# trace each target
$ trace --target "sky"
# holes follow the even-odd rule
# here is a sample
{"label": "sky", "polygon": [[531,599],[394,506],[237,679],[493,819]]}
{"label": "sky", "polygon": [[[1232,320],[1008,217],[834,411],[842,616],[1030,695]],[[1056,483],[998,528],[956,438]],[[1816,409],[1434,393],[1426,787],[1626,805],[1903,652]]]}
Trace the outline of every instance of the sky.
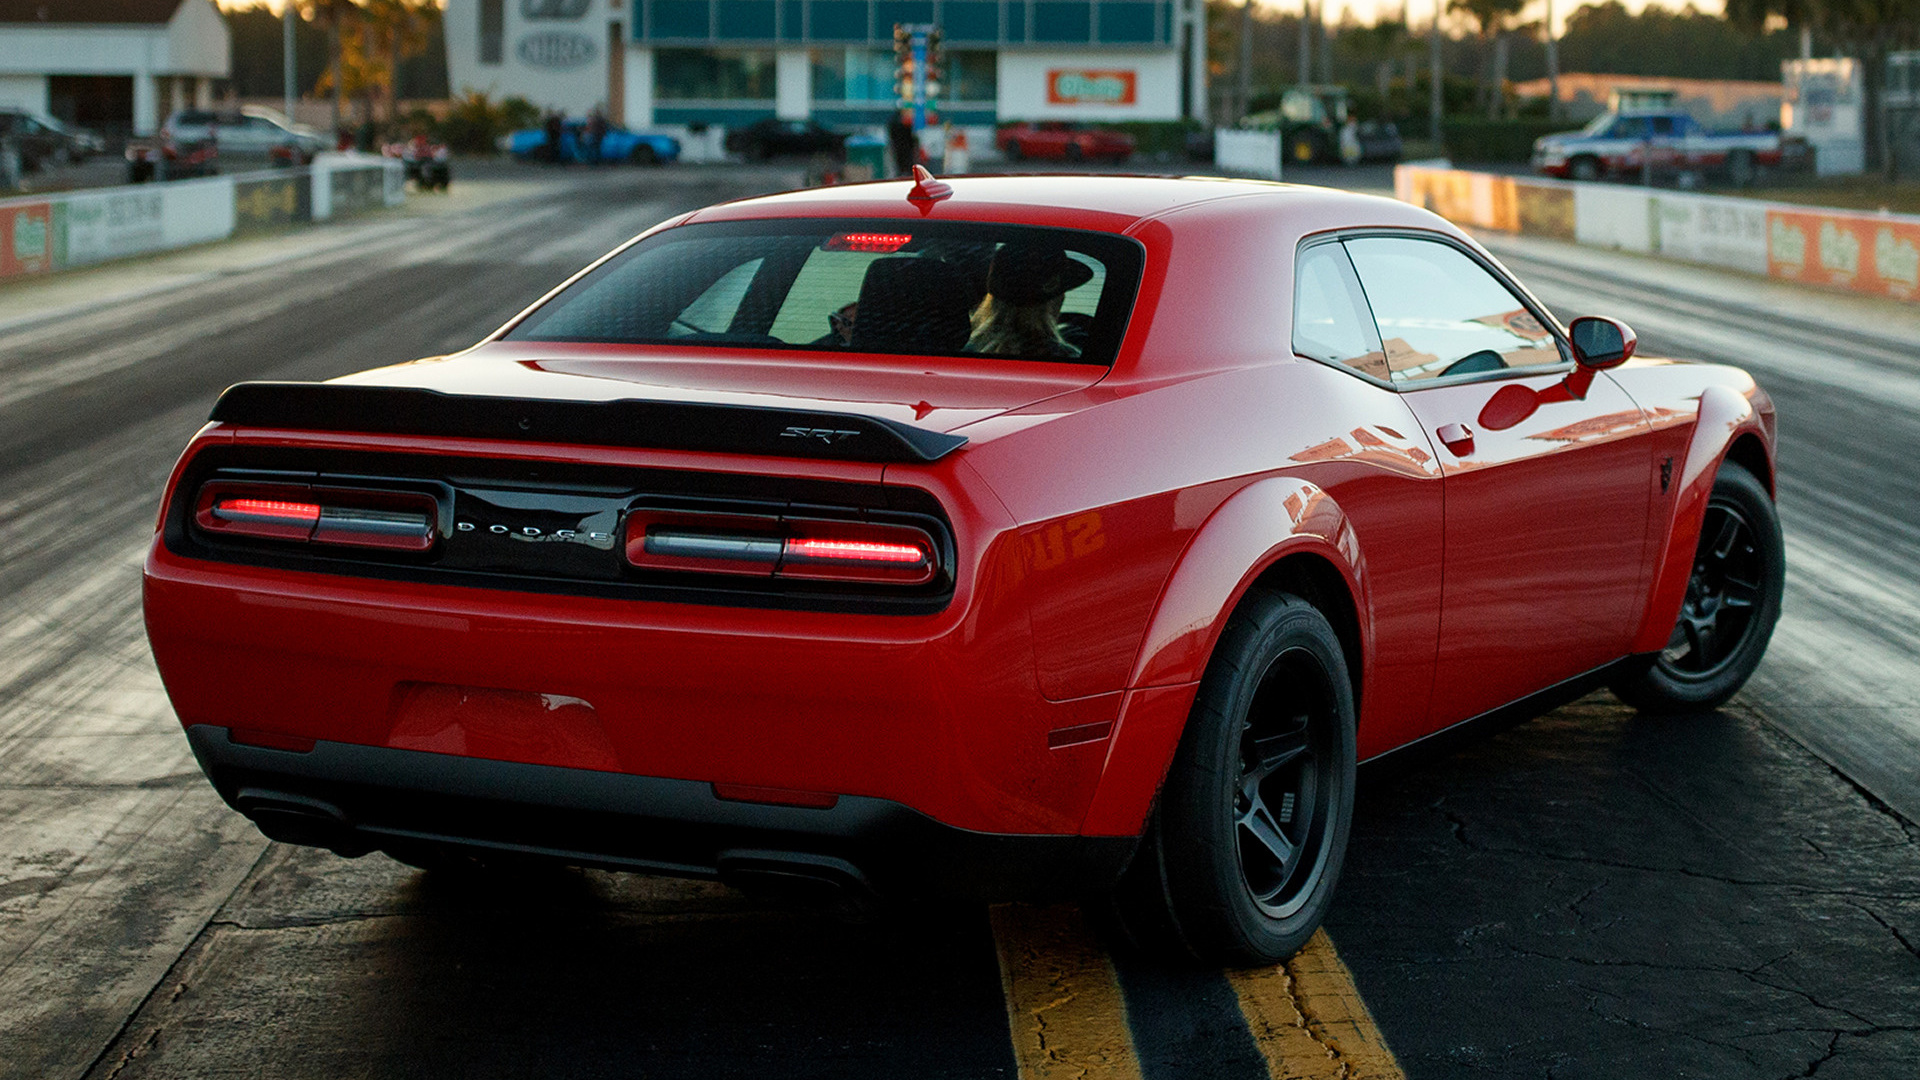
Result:
{"label": "sky", "polygon": [[[1400,11],[1403,3],[1410,3],[1412,22],[1422,24],[1431,18],[1436,0],[1316,0],[1323,5],[1326,20],[1331,23],[1339,21],[1343,8],[1350,8],[1357,20],[1363,23],[1372,23],[1381,13],[1394,14]],[[1575,8],[1584,5],[1568,0],[1553,0],[1555,27],[1564,28],[1566,16]],[[1254,0],[1260,5],[1284,11],[1299,11],[1302,0]],[[1717,13],[1723,9],[1724,0],[1693,0],[1693,6],[1704,12]],[[1530,20],[1544,15],[1546,0],[1532,0],[1524,14]],[[223,8],[251,6],[258,0],[215,0]],[[1637,11],[1647,6],[1650,0],[1621,0],[1630,11]],[[285,0],[267,0],[269,6],[278,11]],[[1668,2],[1664,6],[1678,8],[1683,4]]]}

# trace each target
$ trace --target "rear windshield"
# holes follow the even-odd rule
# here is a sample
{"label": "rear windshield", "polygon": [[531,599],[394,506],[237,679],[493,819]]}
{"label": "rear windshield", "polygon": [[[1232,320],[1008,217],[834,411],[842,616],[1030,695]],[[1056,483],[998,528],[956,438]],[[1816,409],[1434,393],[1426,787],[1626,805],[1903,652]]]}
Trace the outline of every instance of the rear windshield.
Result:
{"label": "rear windshield", "polygon": [[747,349],[801,349],[907,355],[989,355],[1008,359],[1110,364],[1119,347],[1140,275],[1143,252],[1137,242],[1111,234],[973,223],[784,219],[779,221],[714,223],[666,230],[618,255],[543,305],[509,331],[508,340],[695,345]]}

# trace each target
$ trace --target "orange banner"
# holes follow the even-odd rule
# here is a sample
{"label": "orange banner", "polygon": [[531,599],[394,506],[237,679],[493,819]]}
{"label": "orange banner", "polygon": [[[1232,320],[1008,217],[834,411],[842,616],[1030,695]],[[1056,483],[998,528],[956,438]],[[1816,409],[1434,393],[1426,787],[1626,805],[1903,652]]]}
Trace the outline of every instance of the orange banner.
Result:
{"label": "orange banner", "polygon": [[1134,105],[1137,100],[1137,74],[1132,70],[1053,69],[1047,73],[1047,99],[1050,104]]}
{"label": "orange banner", "polygon": [[54,245],[53,211],[50,203],[39,202],[0,207],[0,278],[44,272],[53,269]]}
{"label": "orange banner", "polygon": [[1816,284],[1839,286],[1867,293],[1905,299],[1920,297],[1920,223],[1859,214],[1767,208],[1768,269],[1771,276]]}

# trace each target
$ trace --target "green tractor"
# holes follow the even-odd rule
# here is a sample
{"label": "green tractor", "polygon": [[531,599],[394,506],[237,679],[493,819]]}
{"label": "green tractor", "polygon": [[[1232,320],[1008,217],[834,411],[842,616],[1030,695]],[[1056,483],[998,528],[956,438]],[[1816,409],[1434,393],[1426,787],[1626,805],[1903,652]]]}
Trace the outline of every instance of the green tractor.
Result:
{"label": "green tractor", "polygon": [[1238,126],[1244,129],[1279,131],[1282,137],[1282,150],[1286,164],[1338,163],[1342,161],[1340,131],[1349,118],[1349,103],[1346,88],[1335,85],[1301,85],[1286,89],[1277,108],[1247,115]]}

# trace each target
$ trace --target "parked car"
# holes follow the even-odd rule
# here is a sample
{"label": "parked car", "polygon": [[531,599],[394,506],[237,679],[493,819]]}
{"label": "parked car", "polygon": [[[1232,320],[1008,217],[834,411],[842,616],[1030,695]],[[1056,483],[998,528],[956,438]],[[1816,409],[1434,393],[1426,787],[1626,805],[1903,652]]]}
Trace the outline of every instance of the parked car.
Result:
{"label": "parked car", "polygon": [[277,111],[258,106],[244,106],[236,111],[193,109],[181,110],[170,116],[163,127],[163,133],[183,145],[212,140],[227,154],[264,156],[277,149],[293,148],[301,164],[309,162],[314,154],[328,148],[329,140],[314,128],[293,122]]}
{"label": "parked car", "polygon": [[1535,714],[1603,683],[1640,708],[1689,714],[1726,702],[1760,662],[1780,607],[1785,556],[1773,498],[1775,410],[1751,376],[1733,367],[1635,359],[1634,333],[1612,318],[1557,319],[1466,233],[1414,205],[1354,193],[1236,181],[1116,176],[932,178],[845,185],[727,203],[677,217],[624,245],[463,353],[316,382],[244,383],[226,390],[173,469],[144,571],[144,620],[161,677],[199,763],[223,798],[274,839],[444,869],[535,858],[768,887],[804,882],[853,897],[1100,897],[1121,930],[1169,956],[1269,965],[1306,943],[1331,903],[1351,825],[1356,766],[1465,723]]}
{"label": "parked car", "polygon": [[1135,150],[1135,141],[1131,135],[1092,125],[1061,122],[1015,123],[1001,128],[996,132],[996,142],[1002,154],[1010,160],[1049,159],[1070,161],[1093,160],[1127,161]]}
{"label": "parked car", "polygon": [[0,108],[0,138],[12,142],[19,154],[22,168],[28,170],[40,168],[44,164],[62,165],[81,162],[90,156],[104,151],[104,143],[94,134],[83,129],[71,129],[56,120],[24,110]]}
{"label": "parked car", "polygon": [[185,179],[218,174],[219,145],[209,139],[185,145],[172,137],[162,137],[131,140],[123,152],[128,164],[128,182],[136,184],[156,180]]}
{"label": "parked car", "polygon": [[826,154],[837,156],[843,154],[847,135],[832,131],[811,120],[786,120],[766,118],[743,127],[727,131],[724,148],[730,153],[738,154],[752,161],[763,161],[778,157]]}
{"label": "parked car", "polygon": [[1675,110],[1604,112],[1579,131],[1542,136],[1535,141],[1531,163],[1538,173],[1561,178],[1588,181],[1620,177],[1639,179],[1648,168],[1661,173],[1698,172],[1720,175],[1736,186],[1752,185],[1762,169],[1796,169],[1811,165],[1810,151],[1804,141],[1769,131],[1716,132],[1705,129],[1687,113]]}
{"label": "parked car", "polygon": [[[598,161],[602,163],[629,163],[648,166],[674,163],[678,160],[682,149],[679,140],[669,135],[638,132],[610,125],[599,145]],[[502,140],[502,148],[521,160],[546,160],[547,133],[541,127],[514,131]],[[563,125],[559,159],[569,162],[592,163],[591,145],[584,135],[584,121],[570,121]]]}

